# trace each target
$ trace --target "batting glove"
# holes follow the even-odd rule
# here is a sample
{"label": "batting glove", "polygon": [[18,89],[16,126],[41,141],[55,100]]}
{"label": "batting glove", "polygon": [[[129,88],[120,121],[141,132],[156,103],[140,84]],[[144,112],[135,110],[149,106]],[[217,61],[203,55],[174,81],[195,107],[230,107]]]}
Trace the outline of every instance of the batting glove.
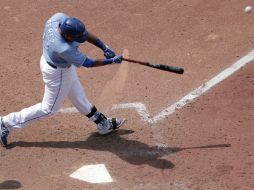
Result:
{"label": "batting glove", "polygon": [[107,46],[106,50],[104,50],[104,55],[107,59],[114,58],[116,55],[114,51],[112,50]]}
{"label": "batting glove", "polygon": [[117,55],[113,57],[113,63],[120,64],[122,62],[123,56],[121,55]]}

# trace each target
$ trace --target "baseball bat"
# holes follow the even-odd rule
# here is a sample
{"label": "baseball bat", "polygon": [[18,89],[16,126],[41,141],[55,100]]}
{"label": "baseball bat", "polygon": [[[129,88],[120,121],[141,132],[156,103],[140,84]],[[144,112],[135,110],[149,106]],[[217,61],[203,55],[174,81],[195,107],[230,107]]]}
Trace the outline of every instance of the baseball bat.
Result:
{"label": "baseball bat", "polygon": [[122,60],[134,63],[136,63],[150,67],[166,71],[175,73],[179,74],[183,74],[184,73],[184,69],[179,67],[166,65],[153,63],[140,61],[126,58],[122,58]]}

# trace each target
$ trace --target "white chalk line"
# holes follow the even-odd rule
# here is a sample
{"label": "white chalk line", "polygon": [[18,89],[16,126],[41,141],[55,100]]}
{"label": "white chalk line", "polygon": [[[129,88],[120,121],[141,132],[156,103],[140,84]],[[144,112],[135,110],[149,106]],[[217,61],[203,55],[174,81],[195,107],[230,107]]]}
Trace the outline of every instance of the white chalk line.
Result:
{"label": "white chalk line", "polygon": [[[182,98],[180,100],[169,106],[154,116],[153,117],[150,115],[148,110],[144,104],[140,102],[128,103],[118,104],[114,104],[111,109],[127,109],[134,108],[138,113],[143,121],[154,124],[162,120],[167,116],[171,115],[173,113],[177,110],[182,108],[186,105],[191,102],[198,97],[203,94],[214,86],[233,74],[234,73],[247,64],[253,60],[254,60],[254,50],[253,50],[229,67],[217,75],[207,82],[203,84]],[[61,109],[59,112],[63,113],[78,112],[75,108],[64,108],[66,109]]]}

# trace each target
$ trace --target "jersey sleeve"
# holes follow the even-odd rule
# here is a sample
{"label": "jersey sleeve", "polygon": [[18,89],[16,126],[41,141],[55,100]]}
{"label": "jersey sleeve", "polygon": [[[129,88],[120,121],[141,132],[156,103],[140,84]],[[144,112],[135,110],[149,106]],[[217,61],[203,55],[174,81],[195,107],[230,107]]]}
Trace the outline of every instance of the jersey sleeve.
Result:
{"label": "jersey sleeve", "polygon": [[71,48],[61,53],[61,57],[68,63],[75,65],[77,67],[83,66],[82,65],[86,59],[88,57],[85,54],[81,53],[78,49],[74,48]]}

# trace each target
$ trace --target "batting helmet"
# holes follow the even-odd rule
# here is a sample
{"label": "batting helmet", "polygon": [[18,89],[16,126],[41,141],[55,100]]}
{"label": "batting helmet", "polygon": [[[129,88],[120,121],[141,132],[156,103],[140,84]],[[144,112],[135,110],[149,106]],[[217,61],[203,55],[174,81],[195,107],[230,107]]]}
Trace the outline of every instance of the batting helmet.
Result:
{"label": "batting helmet", "polygon": [[88,34],[88,32],[86,30],[85,26],[79,19],[70,17],[70,18],[65,19],[63,23],[61,23],[59,27],[61,35],[65,38],[67,37],[72,39],[74,41],[81,43],[85,42],[87,38]]}

